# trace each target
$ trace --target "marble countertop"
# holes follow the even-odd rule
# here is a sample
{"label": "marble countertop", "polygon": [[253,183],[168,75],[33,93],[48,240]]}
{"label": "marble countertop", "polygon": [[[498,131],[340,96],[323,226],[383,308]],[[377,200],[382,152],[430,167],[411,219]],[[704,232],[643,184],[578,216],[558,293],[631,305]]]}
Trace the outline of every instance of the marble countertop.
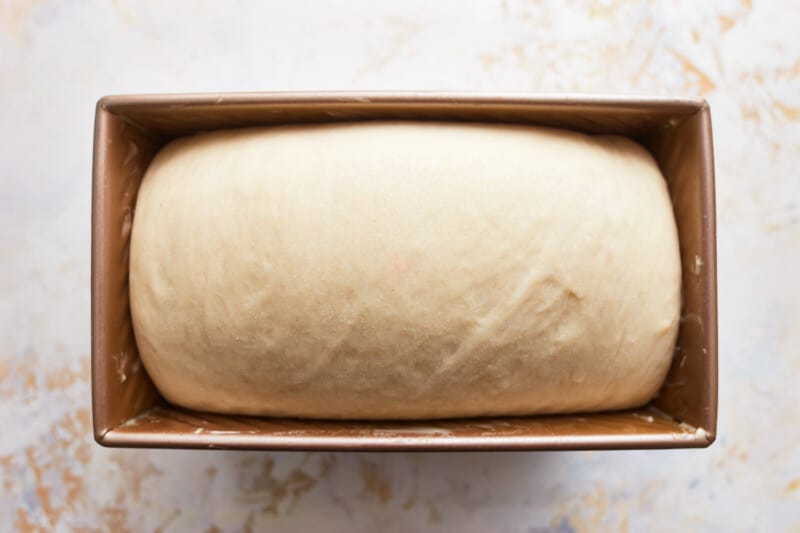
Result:
{"label": "marble countertop", "polygon": [[[290,531],[497,531],[520,532],[648,531],[800,531],[800,112],[800,2],[529,1],[281,2],[5,0],[0,7],[0,524],[21,531],[209,532]],[[720,414],[717,442],[708,450],[554,453],[399,454],[117,450],[100,448],[91,439],[89,376],[90,177],[94,104],[99,96],[112,93],[335,89],[530,91],[683,95],[704,95],[712,108],[717,170],[720,342]]]}

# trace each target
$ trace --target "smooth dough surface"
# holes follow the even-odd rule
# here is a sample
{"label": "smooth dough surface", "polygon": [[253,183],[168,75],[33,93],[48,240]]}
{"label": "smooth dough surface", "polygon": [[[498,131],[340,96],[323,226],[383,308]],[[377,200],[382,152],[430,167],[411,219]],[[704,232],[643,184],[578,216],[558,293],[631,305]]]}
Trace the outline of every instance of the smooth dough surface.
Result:
{"label": "smooth dough surface", "polygon": [[321,418],[411,419],[610,410],[642,405],[656,394],[671,361],[679,320],[681,275],[676,227],[666,184],[649,153],[629,139],[513,125],[376,122],[221,131],[173,141],[156,156],[141,185],[134,218],[130,256],[130,294],[135,333],[142,360],[160,392],[173,404],[212,412]]}

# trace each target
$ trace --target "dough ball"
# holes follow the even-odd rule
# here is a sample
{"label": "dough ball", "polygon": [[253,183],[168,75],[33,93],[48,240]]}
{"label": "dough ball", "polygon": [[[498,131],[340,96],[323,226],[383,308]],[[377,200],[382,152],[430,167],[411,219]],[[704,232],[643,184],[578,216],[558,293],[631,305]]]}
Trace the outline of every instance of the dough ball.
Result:
{"label": "dough ball", "polygon": [[679,320],[681,279],[677,232],[666,184],[650,154],[632,140],[526,126],[419,122],[366,122],[221,131],[175,140],[159,152],[143,179],[134,216],[130,260],[130,296],[136,339],[144,365],[160,392],[172,403],[192,409],[223,413],[321,418],[414,419],[577,412],[628,408],[644,404],[659,390],[672,358]]}

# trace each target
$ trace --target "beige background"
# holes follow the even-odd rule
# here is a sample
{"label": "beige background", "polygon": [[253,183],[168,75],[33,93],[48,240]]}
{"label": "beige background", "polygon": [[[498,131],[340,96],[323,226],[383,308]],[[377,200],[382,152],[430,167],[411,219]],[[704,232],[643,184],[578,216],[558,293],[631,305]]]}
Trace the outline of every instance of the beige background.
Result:
{"label": "beige background", "polygon": [[[800,287],[800,59],[800,2],[614,2],[513,1],[295,2],[0,0],[0,525],[23,531],[346,531],[604,531],[800,531]],[[719,439],[709,450],[652,452],[473,454],[358,454],[201,452],[101,449],[91,441],[89,405],[89,288],[90,171],[93,106],[99,96],[110,93],[303,89],[416,89],[701,94],[710,100],[714,122],[718,188],[721,374]]]}

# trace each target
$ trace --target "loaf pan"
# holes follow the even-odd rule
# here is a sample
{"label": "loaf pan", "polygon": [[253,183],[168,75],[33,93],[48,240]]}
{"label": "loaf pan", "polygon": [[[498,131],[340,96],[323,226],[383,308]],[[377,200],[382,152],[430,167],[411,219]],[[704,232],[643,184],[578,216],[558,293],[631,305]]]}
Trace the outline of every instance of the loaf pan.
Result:
{"label": "loaf pan", "polygon": [[[717,408],[717,330],[714,179],[710,109],[704,100],[699,98],[494,94],[394,93],[241,93],[233,94],[108,96],[98,102],[95,116],[92,204],[92,382],[93,428],[96,441],[105,446],[128,447],[317,450],[559,450],[706,447],[715,439]],[[669,374],[656,399],[641,409],[606,413],[412,422],[320,421],[216,415],[185,410],[168,404],[157,392],[140,361],[133,332],[128,292],[129,244],[138,188],[147,166],[159,148],[172,139],[202,131],[251,126],[383,119],[498,122],[551,126],[591,133],[617,133],[636,139],[653,154],[668,182],[679,232],[683,306],[677,345]]]}

